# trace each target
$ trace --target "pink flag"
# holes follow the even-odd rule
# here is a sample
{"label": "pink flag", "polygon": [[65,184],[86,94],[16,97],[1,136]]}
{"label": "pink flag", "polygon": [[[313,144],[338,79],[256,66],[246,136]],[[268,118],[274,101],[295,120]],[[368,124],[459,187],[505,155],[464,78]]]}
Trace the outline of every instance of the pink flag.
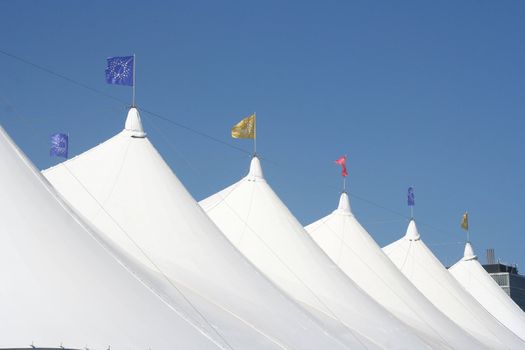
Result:
{"label": "pink flag", "polygon": [[346,155],[344,156],[342,156],[334,162],[342,166],[342,176],[344,177],[348,176],[348,173],[346,167]]}

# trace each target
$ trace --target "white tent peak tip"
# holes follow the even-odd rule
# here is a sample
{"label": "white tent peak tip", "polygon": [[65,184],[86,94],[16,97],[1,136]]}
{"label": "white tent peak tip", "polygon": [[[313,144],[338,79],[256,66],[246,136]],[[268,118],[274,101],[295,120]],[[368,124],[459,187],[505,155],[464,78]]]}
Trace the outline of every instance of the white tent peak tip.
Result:
{"label": "white tent peak tip", "polygon": [[349,197],[345,190],[340,194],[339,203],[337,209],[333,212],[335,212],[343,214],[352,215],[352,214]]}
{"label": "white tent peak tip", "polygon": [[415,241],[420,240],[420,235],[419,233],[414,219],[412,218],[409,223],[407,229],[405,236],[405,238],[411,241]]}
{"label": "white tent peak tip", "polygon": [[138,109],[135,107],[131,107],[128,112],[127,117],[125,123],[125,127],[124,129],[131,132],[132,136],[141,138],[146,136],[146,132],[145,134],[142,124],[140,115]]}
{"label": "white tent peak tip", "polygon": [[472,246],[470,242],[468,242],[465,244],[464,255],[462,259],[462,260],[466,261],[471,260],[477,260],[477,256],[475,254]]}
{"label": "white tent peak tip", "polygon": [[255,155],[254,155],[251,160],[249,171],[247,177],[252,178],[257,178],[264,179],[264,177],[262,169],[259,158]]}

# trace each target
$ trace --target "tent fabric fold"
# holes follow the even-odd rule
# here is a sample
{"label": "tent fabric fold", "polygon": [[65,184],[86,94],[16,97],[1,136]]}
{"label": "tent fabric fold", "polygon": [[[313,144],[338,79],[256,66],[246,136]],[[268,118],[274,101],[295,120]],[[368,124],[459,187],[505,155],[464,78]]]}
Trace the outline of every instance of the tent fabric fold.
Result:
{"label": "tent fabric fold", "polygon": [[446,344],[424,335],[407,326],[374,301],[341,271],[315,243],[266,182],[258,158],[253,156],[248,175],[236,183],[200,202],[206,212],[236,247],[273,281],[326,324],[330,323],[341,328],[341,337],[367,342],[365,347],[375,344],[375,348],[388,349],[402,349],[449,348]]}
{"label": "tent fabric fold", "polygon": [[461,286],[432,253],[422,240],[414,220],[410,220],[405,236],[382,249],[401,271],[433,304],[453,321],[491,349],[525,349],[525,343],[490,314]]}
{"label": "tent fabric fold", "polygon": [[478,260],[471,245],[468,241],[465,246],[464,256],[455,264],[448,269],[451,274],[482,306],[505,326],[513,332],[523,340],[525,340],[525,313],[495,281],[485,270]]}
{"label": "tent fabric fold", "polygon": [[182,291],[196,306],[196,310],[209,319],[214,314],[213,325],[227,341],[235,341],[238,349],[348,349],[342,342],[330,334],[330,330],[302,308],[265,277],[229,242],[203,211],[165,162],[146,136],[140,122],[139,112],[133,107],[128,113],[124,130],[101,144],[77,156],[43,172],[45,176],[66,200],[109,240],[132,257],[153,275],[163,282],[163,292],[168,299],[175,297]]}
{"label": "tent fabric fold", "polygon": [[397,268],[353,215],[347,193],[343,192],[340,196],[338,208],[333,212],[305,227],[320,248],[358,285],[378,302],[404,322],[428,336],[443,341],[453,349],[480,349],[484,346],[476,340],[434,307]]}

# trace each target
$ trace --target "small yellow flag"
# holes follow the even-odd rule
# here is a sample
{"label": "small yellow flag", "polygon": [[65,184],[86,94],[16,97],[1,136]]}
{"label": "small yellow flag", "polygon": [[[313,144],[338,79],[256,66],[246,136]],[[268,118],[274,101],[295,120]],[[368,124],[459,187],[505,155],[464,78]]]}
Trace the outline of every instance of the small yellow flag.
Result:
{"label": "small yellow flag", "polygon": [[461,224],[461,228],[468,231],[469,227],[468,226],[468,214],[469,213],[465,212],[462,217]]}
{"label": "small yellow flag", "polygon": [[256,116],[257,115],[253,114],[245,118],[231,128],[231,137],[235,138],[254,139],[256,135],[256,126],[255,128],[256,120]]}

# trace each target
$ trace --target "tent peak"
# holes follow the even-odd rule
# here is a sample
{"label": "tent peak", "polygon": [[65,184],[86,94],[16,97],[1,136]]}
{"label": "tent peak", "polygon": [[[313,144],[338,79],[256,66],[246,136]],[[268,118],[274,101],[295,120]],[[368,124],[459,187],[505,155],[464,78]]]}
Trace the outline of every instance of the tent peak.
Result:
{"label": "tent peak", "polygon": [[262,169],[259,158],[255,155],[254,155],[251,161],[248,176],[250,178],[259,178],[264,179],[264,177]]}
{"label": "tent peak", "polygon": [[465,261],[473,260],[477,260],[477,257],[474,252],[473,248],[470,242],[467,242],[465,246],[464,253],[464,257],[461,259]]}
{"label": "tent peak", "polygon": [[414,219],[411,219],[408,225],[405,237],[406,238],[411,241],[415,241],[420,240],[420,235],[417,229],[416,224]]}
{"label": "tent peak", "polygon": [[141,138],[146,136],[146,134],[143,129],[142,123],[141,122],[141,118],[138,109],[135,107],[131,107],[128,112],[125,124],[125,130],[132,132],[132,136],[135,137],[139,137]]}
{"label": "tent peak", "polygon": [[352,215],[349,197],[347,193],[343,191],[340,196],[339,203],[338,207],[334,212],[347,215]]}

